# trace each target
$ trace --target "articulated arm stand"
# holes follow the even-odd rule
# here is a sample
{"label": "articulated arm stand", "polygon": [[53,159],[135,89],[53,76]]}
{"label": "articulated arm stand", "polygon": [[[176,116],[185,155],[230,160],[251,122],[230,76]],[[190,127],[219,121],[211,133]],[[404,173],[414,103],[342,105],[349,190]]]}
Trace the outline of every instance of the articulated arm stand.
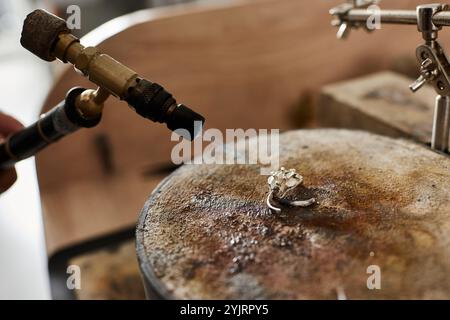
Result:
{"label": "articulated arm stand", "polygon": [[409,87],[413,92],[417,91],[426,83],[432,84],[437,94],[433,124],[431,147],[436,150],[443,152],[449,152],[450,108],[450,64],[443,49],[437,40],[438,32],[444,26],[450,26],[450,12],[447,4],[430,4],[418,6],[416,11],[402,10],[380,10],[371,6],[379,2],[368,0],[353,0],[352,2],[334,8],[329,12],[336,18],[332,23],[339,27],[338,38],[346,38],[352,28],[363,28],[371,32],[370,23],[374,19],[382,23],[417,25],[418,29],[422,34],[425,43],[416,49],[416,55],[420,65],[420,77]]}

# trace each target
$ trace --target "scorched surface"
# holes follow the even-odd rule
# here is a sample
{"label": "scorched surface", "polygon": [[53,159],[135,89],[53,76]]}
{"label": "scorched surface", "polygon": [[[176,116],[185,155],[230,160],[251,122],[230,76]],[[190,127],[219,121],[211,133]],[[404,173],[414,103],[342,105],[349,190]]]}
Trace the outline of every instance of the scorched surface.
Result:
{"label": "scorched surface", "polygon": [[[258,165],[184,165],[163,182],[151,196],[143,209],[137,232],[137,249],[141,267],[145,280],[167,298],[218,299],[333,299],[345,297],[349,299],[410,298],[450,298],[450,160],[415,143],[383,137],[363,132],[340,130],[301,130],[283,134],[280,138],[280,166],[294,168],[304,176],[304,185],[290,194],[293,199],[304,199],[314,196],[319,204],[306,208],[285,208],[281,214],[271,214],[266,207],[265,200],[268,191],[267,176],[261,176]],[[381,274],[381,290],[367,289],[367,268],[372,265],[380,266]]]}

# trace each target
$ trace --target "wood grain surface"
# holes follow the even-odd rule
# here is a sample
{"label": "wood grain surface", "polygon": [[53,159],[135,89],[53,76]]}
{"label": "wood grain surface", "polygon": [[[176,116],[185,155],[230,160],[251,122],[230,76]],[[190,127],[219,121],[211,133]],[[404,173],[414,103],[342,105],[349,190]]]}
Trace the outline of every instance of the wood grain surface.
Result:
{"label": "wood grain surface", "polygon": [[436,92],[431,86],[426,85],[419,91],[415,93],[411,92],[409,86],[413,80],[392,72],[380,72],[374,74],[324,86],[321,91],[320,100],[317,109],[317,124],[322,127],[361,129],[394,137],[404,137],[427,144],[431,142],[433,115],[435,106]]}

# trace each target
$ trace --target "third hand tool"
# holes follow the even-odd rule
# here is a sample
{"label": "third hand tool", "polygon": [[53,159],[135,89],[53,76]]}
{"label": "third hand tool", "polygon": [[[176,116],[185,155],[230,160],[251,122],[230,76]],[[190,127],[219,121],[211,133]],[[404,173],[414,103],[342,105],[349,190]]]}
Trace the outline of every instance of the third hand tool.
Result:
{"label": "third hand tool", "polygon": [[450,108],[450,63],[444,50],[437,40],[439,31],[445,26],[450,26],[450,9],[448,5],[439,3],[420,5],[415,10],[382,10],[374,6],[380,1],[370,0],[354,0],[329,10],[335,18],[333,24],[339,27],[338,38],[346,38],[352,28],[363,28],[372,32],[373,22],[409,25],[416,25],[425,43],[416,48],[416,55],[420,65],[420,77],[409,87],[414,93],[426,83],[431,84],[437,93],[433,123],[431,148],[443,152],[449,152]]}

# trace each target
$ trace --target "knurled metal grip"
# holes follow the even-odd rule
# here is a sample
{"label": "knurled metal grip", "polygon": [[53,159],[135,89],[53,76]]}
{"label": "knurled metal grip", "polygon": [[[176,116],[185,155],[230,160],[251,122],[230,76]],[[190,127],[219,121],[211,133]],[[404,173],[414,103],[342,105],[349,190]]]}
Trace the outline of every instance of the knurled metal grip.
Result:
{"label": "knurled metal grip", "polygon": [[66,21],[42,9],[38,9],[27,15],[27,16],[24,22],[20,41],[22,46],[45,61],[52,61],[56,59],[52,52],[57,41],[60,33],[71,33],[67,26]]}
{"label": "knurled metal grip", "polygon": [[170,130],[174,131],[179,129],[183,129],[189,132],[189,136],[182,134],[185,138],[193,140],[205,121],[204,117],[185,106],[176,102],[175,98],[160,85],[146,80],[138,78],[135,86],[129,88],[125,101],[140,115],[155,122],[165,123]]}
{"label": "knurled metal grip", "polygon": [[137,84],[134,86],[129,88],[126,100],[129,104],[138,114],[155,122],[164,123],[166,115],[170,107],[176,103],[176,101],[171,94],[158,84],[142,79],[136,79]]}

